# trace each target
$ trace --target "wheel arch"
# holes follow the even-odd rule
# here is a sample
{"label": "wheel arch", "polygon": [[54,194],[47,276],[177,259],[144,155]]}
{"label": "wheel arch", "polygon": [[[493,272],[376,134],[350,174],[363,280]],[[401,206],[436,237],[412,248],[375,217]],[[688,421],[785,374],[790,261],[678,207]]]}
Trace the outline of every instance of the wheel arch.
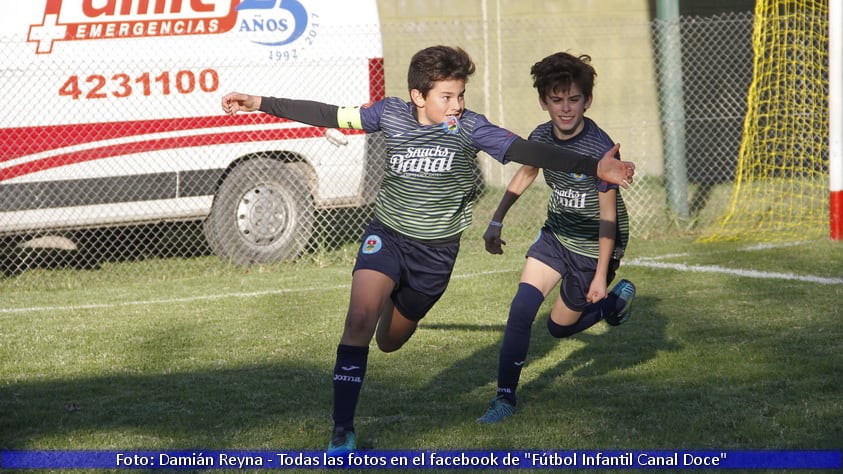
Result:
{"label": "wheel arch", "polygon": [[312,165],[304,155],[294,152],[286,150],[271,150],[249,153],[241,156],[232,161],[223,171],[214,184],[213,193],[215,199],[222,184],[234,169],[246,162],[259,159],[270,159],[285,164],[295,165],[298,170],[304,173],[307,178],[307,183],[311,197],[314,197],[317,189],[317,175]]}

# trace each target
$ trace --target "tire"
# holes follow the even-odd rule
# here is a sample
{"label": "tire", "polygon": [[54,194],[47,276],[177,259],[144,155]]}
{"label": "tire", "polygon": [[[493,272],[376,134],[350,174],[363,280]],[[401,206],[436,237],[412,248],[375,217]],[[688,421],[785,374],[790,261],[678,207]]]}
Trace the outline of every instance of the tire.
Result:
{"label": "tire", "polygon": [[307,176],[300,168],[304,165],[284,163],[266,158],[257,158],[240,163],[227,175],[219,188],[210,212],[203,225],[203,230],[210,248],[222,260],[245,266],[272,263],[296,257],[304,251],[312,234],[314,218],[314,208]]}

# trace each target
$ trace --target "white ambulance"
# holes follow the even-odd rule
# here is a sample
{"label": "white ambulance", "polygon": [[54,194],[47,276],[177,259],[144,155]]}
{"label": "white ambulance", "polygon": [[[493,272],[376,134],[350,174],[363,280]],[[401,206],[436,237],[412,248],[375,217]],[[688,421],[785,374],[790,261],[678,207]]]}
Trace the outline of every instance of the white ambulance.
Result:
{"label": "white ambulance", "polygon": [[317,100],[342,105],[364,104],[384,96],[383,55],[376,0],[28,0],[4,6],[0,19],[0,87],[4,96],[0,125],[0,236],[45,235],[51,232],[174,221],[204,221],[203,230],[211,249],[222,258],[242,264],[273,262],[299,254],[312,234],[315,210],[370,205],[376,193],[385,151],[379,137],[348,130],[321,129],[260,114],[223,115],[219,99],[229,91]]}

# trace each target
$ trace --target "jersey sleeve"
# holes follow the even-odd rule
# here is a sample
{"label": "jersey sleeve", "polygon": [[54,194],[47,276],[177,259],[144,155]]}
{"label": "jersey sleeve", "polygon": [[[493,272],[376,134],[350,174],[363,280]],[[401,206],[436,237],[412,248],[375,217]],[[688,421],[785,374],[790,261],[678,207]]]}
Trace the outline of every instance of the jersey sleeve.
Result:
{"label": "jersey sleeve", "polygon": [[496,125],[490,123],[485,116],[478,114],[476,119],[474,128],[471,137],[473,145],[487,153],[498,161],[504,164],[508,162],[505,158],[506,152],[518,136],[512,132]]}
{"label": "jersey sleeve", "polygon": [[337,121],[337,106],[316,101],[285,99],[287,98],[262,97],[259,110],[265,113],[279,117],[319,127],[335,128],[338,126]]}
{"label": "jersey sleeve", "polygon": [[373,103],[365,105],[361,107],[357,107],[360,119],[360,128],[368,133],[372,133],[381,130],[381,120],[383,116],[386,105],[385,99]]}

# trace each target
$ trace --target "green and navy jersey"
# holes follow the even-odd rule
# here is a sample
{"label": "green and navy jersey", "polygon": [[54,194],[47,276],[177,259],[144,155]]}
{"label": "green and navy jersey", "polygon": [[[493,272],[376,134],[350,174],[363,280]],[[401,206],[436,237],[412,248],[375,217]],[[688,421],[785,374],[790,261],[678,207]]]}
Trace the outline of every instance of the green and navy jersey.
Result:
{"label": "green and navy jersey", "polygon": [[445,124],[421,125],[414,115],[414,105],[399,98],[388,97],[360,109],[362,128],[367,132],[384,131],[387,148],[387,158],[385,174],[375,204],[375,216],[387,226],[409,237],[428,240],[445,238],[459,234],[471,224],[473,208],[476,198],[477,153],[481,149],[499,161],[504,162],[504,154],[517,136],[506,130],[491,123],[482,115],[466,109],[458,119],[454,117]]}
{"label": "green and navy jersey", "polygon": [[[629,222],[627,211],[618,186],[590,176],[543,169],[545,180],[552,191],[548,202],[546,226],[553,232],[561,244],[574,253],[593,258],[599,258],[599,231],[600,213],[598,193],[617,188],[617,227],[614,258],[621,258],[628,242]],[[582,132],[568,140],[561,140],[554,136],[552,122],[547,122],[538,126],[529,136],[530,140],[552,144],[588,156],[603,156],[614,144],[610,137],[589,118],[585,118]]]}

